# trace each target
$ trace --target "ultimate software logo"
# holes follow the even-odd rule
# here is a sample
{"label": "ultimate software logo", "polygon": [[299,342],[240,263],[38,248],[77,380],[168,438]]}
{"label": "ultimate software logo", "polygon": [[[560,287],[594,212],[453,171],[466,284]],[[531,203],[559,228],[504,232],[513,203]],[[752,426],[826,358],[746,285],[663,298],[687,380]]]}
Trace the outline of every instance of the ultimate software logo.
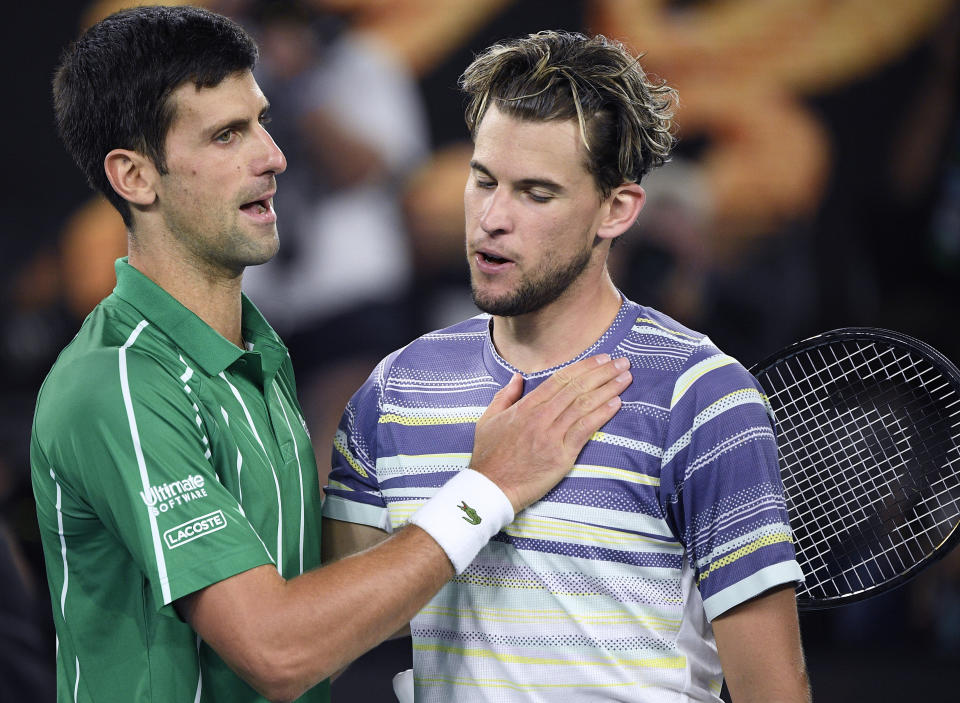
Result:
{"label": "ultimate software logo", "polygon": [[193,500],[207,497],[204,477],[200,475],[193,475],[180,480],[162,484],[158,486],[151,485],[144,491],[140,492],[141,499],[149,507],[151,514],[155,516]]}

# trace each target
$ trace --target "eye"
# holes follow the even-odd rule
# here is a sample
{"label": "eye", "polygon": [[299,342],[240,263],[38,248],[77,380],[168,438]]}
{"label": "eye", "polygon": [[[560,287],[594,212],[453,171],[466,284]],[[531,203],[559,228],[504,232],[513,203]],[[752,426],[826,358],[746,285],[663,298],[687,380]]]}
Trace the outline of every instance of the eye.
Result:
{"label": "eye", "polygon": [[259,116],[259,123],[264,126],[271,123],[272,117],[268,114],[265,113]]}
{"label": "eye", "polygon": [[527,191],[528,197],[533,201],[537,203],[545,203],[550,201],[553,199],[553,195],[541,193],[534,191]]}
{"label": "eye", "polygon": [[235,130],[227,129],[220,133],[215,136],[214,141],[225,144],[231,141]]}
{"label": "eye", "polygon": [[475,181],[477,187],[483,189],[491,189],[496,186],[496,182],[492,180],[477,177]]}

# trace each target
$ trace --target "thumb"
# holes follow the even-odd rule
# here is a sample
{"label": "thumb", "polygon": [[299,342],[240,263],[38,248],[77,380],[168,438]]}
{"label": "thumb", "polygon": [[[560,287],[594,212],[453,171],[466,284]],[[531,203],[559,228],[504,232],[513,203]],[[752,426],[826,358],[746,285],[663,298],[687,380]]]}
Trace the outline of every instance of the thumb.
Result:
{"label": "thumb", "polygon": [[497,392],[484,414],[496,414],[505,410],[518,401],[522,395],[523,389],[523,379],[520,373],[514,373],[509,382]]}

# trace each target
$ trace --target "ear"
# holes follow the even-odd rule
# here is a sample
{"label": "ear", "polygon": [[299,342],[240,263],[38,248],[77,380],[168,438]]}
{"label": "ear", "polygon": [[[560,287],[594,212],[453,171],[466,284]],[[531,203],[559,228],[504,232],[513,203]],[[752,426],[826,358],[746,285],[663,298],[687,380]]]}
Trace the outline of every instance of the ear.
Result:
{"label": "ear", "polygon": [[151,160],[138,152],[124,149],[114,149],[107,154],[104,161],[104,167],[106,175],[113,189],[122,197],[134,205],[147,206],[153,204],[157,196],[155,188],[159,173]]}
{"label": "ear", "polygon": [[639,184],[633,183],[625,183],[615,189],[608,198],[605,205],[606,211],[597,232],[597,237],[612,239],[622,234],[633,225],[645,202],[645,192]]}

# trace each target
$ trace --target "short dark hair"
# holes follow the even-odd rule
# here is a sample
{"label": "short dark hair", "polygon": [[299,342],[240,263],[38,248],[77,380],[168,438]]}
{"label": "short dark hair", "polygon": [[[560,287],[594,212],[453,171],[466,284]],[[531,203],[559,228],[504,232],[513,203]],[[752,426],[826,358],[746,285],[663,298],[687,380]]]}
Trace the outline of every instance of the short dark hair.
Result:
{"label": "short dark hair", "polygon": [[119,212],[128,228],[133,225],[129,203],[113,190],[102,166],[107,153],[116,148],[135,150],[151,159],[161,173],[166,173],[165,138],[176,114],[169,97],[174,90],[189,80],[198,88],[217,86],[227,76],[254,68],[259,54],[255,42],[239,25],[222,16],[196,7],[154,7],[123,9],[92,26],[64,51],[53,81],[53,98],[58,132],[67,149],[85,175],[90,186],[104,195]]}
{"label": "short dark hair", "polygon": [[639,183],[644,174],[668,160],[673,141],[671,120],[676,100],[676,92],[664,83],[649,80],[637,58],[630,54],[621,43],[599,35],[588,37],[579,33],[560,31],[541,31],[521,38],[494,44],[476,58],[460,77],[460,85],[467,94],[466,123],[473,137],[489,105],[521,119],[542,121],[576,119],[588,154],[586,168],[593,176],[600,194],[604,199],[618,186],[627,182]]}

